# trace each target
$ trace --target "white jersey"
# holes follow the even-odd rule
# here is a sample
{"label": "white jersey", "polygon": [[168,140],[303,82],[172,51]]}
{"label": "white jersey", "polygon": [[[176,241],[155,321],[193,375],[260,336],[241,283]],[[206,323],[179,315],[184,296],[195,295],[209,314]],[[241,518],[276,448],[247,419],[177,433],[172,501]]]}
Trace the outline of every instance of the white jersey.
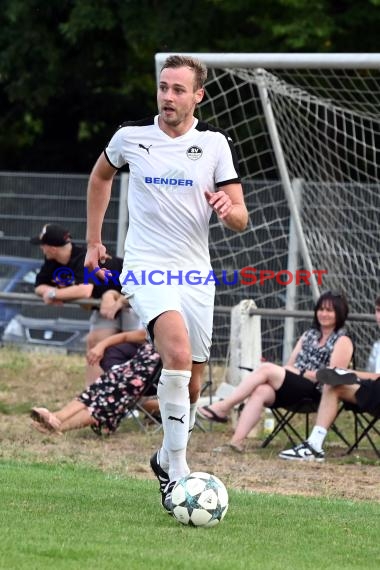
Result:
{"label": "white jersey", "polygon": [[214,192],[216,188],[240,181],[236,155],[230,138],[222,131],[195,119],[192,128],[183,135],[175,138],[170,137],[159,128],[157,116],[142,121],[123,124],[113,136],[104,152],[109,163],[118,169],[129,163],[130,174],[128,194],[129,226],[125,244],[124,266],[121,281],[128,272],[139,272],[143,270],[199,271],[203,275],[207,275],[211,269],[208,244],[209,222],[212,211],[204,195],[204,191]]}

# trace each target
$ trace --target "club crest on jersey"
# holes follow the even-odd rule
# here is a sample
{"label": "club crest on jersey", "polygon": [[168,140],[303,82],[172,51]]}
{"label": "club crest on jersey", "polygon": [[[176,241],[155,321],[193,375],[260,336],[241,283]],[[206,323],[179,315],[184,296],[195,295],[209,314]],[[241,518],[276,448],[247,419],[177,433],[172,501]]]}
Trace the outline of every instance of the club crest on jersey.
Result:
{"label": "club crest on jersey", "polygon": [[194,161],[200,159],[203,153],[203,152],[201,148],[195,145],[193,145],[187,149],[186,154],[189,159]]}

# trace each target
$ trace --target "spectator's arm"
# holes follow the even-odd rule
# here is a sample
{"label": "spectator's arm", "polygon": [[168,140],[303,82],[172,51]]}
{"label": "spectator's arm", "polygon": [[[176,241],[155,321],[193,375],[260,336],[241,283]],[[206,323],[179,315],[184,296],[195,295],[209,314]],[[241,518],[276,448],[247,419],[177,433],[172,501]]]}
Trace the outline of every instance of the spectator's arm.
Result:
{"label": "spectator's arm", "polygon": [[109,290],[103,294],[101,299],[100,310],[100,314],[104,317],[110,319],[114,319],[116,314],[123,308],[130,305],[127,301],[124,296],[117,291],[113,290]]}
{"label": "spectator's arm", "polygon": [[285,366],[288,369],[294,368],[295,363],[297,355],[301,351],[303,339],[303,335],[302,335],[297,342]]}
{"label": "spectator's arm", "polygon": [[44,294],[46,292],[52,288],[50,285],[44,284],[43,284],[36,286],[34,290],[36,295],[41,296],[41,298]]}
{"label": "spectator's arm", "polygon": [[[43,299],[46,304],[60,303],[86,298],[90,298],[92,294],[93,288],[93,284],[80,284],[76,285],[72,285],[67,287],[51,287],[43,285],[36,287],[36,293],[41,295]],[[37,292],[37,289],[41,290],[41,294]]]}
{"label": "spectator's arm", "polygon": [[348,336],[341,336],[336,342],[330,358],[329,367],[334,368],[334,367],[343,368],[347,368],[351,365],[354,349],[353,344],[351,340]]}

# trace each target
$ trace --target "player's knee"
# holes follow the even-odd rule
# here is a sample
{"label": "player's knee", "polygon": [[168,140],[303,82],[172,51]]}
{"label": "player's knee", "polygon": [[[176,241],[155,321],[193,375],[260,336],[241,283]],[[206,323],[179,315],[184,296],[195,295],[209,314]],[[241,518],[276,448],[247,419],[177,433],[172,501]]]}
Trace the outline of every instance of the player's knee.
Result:
{"label": "player's knee", "polygon": [[163,356],[164,368],[168,369],[177,370],[191,370],[192,364],[192,358],[190,353],[187,349],[177,348],[172,348],[168,353],[168,354]]}

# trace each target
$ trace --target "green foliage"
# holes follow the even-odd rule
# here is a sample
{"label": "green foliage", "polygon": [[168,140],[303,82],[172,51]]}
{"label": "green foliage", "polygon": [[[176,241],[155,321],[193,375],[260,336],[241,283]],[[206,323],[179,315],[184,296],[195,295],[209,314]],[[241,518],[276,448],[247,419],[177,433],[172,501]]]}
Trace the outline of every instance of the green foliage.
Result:
{"label": "green foliage", "polygon": [[0,402],[0,413],[6,415],[22,414],[26,414],[29,413],[32,406],[32,402],[26,402],[18,403],[11,405],[5,403],[1,401]]}
{"label": "green foliage", "polygon": [[227,52],[335,52],[374,51],[378,50],[379,0],[257,0],[253,3],[249,0],[184,0],[179,4],[169,0],[48,0],[1,0],[0,21],[0,158],[0,169],[88,172],[105,143],[118,124],[155,112],[155,90],[154,55],[160,51]]}
{"label": "green foliage", "polygon": [[1,568],[31,569],[83,569],[142,570],[146,568],[184,570],[222,570],[256,568],[263,570],[289,570],[295,568],[332,570],[377,569],[380,561],[377,544],[379,504],[254,494],[230,491],[230,510],[221,524],[211,529],[193,528],[181,525],[163,511],[158,496],[156,482],[129,478],[68,465],[50,465],[4,462],[0,464],[0,483],[2,490],[0,513],[2,543],[0,562]]}

